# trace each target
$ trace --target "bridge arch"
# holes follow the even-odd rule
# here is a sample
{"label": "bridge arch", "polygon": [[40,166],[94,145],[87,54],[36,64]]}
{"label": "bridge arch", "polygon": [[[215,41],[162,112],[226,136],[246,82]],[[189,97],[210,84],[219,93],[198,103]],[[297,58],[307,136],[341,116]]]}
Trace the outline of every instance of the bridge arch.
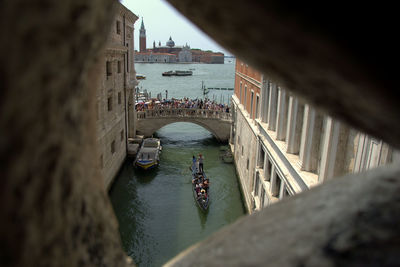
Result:
{"label": "bridge arch", "polygon": [[161,116],[160,113],[148,112],[144,115],[143,113],[138,113],[137,128],[137,133],[141,135],[148,136],[153,135],[156,131],[165,126],[173,123],[180,122],[187,122],[196,124],[206,129],[213,134],[216,139],[221,142],[228,142],[230,135],[231,119],[221,112],[220,114],[200,113],[200,114],[195,110],[185,110],[181,109],[177,112],[173,112],[163,113]]}

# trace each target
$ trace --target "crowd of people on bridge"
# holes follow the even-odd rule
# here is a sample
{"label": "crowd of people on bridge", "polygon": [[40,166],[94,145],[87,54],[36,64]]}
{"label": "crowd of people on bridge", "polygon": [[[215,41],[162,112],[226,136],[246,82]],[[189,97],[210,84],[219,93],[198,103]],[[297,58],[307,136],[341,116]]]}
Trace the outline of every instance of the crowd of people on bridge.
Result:
{"label": "crowd of people on bridge", "polygon": [[141,102],[136,104],[135,107],[137,111],[168,109],[177,109],[181,108],[190,109],[202,109],[206,110],[219,111],[229,113],[229,106],[226,104],[218,103],[207,98],[203,100],[204,99],[191,99],[187,98],[179,99],[171,98],[173,99],[166,99],[160,100],[156,99],[152,99],[146,102]]}

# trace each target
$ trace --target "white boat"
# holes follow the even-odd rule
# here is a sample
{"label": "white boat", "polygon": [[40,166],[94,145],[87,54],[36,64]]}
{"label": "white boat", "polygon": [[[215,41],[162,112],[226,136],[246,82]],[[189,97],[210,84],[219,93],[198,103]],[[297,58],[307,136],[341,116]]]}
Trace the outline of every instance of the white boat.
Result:
{"label": "white boat", "polygon": [[144,139],[142,144],[137,155],[134,165],[145,170],[153,168],[159,165],[160,155],[162,148],[160,144],[160,140],[156,138],[147,138],[145,139]]}

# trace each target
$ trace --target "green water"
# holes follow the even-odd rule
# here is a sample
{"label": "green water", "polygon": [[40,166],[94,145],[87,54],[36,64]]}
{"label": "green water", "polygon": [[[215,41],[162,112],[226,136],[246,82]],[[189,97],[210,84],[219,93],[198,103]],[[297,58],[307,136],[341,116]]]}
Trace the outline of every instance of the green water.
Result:
{"label": "green water", "polygon": [[[245,213],[233,164],[223,163],[220,159],[220,146],[209,132],[199,126],[188,123],[175,123],[164,127],[157,132],[163,146],[160,165],[157,169],[147,172],[134,169],[131,160],[126,161],[110,191],[110,197],[120,225],[120,232],[124,248],[138,266],[160,266],[186,248],[195,243],[205,238],[222,227],[233,222]],[[195,203],[191,189],[191,174],[189,170],[192,155],[197,155],[201,152],[204,156],[204,169],[211,182],[210,189],[210,206],[207,213],[203,213]]]}
{"label": "green water", "polygon": [[[220,144],[213,138],[212,134],[200,126],[189,123],[174,123],[161,128],[156,134],[160,138],[163,149],[161,156],[160,165],[157,169],[145,172],[134,169],[130,158],[125,162],[109,193],[119,223],[122,242],[125,250],[134,260],[138,266],[160,266],[186,248],[208,236],[222,227],[233,222],[246,213],[242,202],[235,170],[233,164],[225,164],[220,159]],[[204,82],[207,87],[234,87],[234,61],[226,64],[136,64],[135,68],[137,73],[146,75],[146,80],[141,80],[139,86],[151,93],[154,98],[160,91],[165,98],[165,90],[168,90],[168,98],[174,97],[178,98],[189,97],[193,99],[202,96],[201,83]],[[210,196],[211,200],[208,212],[204,213],[199,209],[193,197],[191,183],[191,174],[189,170],[193,155],[197,156],[201,152],[204,157],[204,169],[211,182],[210,189]],[[162,77],[162,72],[170,70],[187,70],[193,69],[193,76],[177,77]],[[209,98],[226,102],[231,96],[234,91],[210,91]]]}

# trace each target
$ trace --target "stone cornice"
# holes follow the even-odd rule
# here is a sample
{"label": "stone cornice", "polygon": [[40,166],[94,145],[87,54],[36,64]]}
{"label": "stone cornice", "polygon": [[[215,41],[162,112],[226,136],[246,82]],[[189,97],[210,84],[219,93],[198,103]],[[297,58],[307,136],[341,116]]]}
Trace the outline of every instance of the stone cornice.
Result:
{"label": "stone cornice", "polygon": [[262,84],[262,83],[244,74],[240,72],[237,72],[236,70],[236,75],[237,75],[242,78],[256,86],[260,88],[261,90]]}
{"label": "stone cornice", "polygon": [[123,5],[122,4],[118,2],[118,6],[117,15],[118,13],[122,16],[126,16],[124,17],[133,24],[135,23],[138,18],[135,14]]}

